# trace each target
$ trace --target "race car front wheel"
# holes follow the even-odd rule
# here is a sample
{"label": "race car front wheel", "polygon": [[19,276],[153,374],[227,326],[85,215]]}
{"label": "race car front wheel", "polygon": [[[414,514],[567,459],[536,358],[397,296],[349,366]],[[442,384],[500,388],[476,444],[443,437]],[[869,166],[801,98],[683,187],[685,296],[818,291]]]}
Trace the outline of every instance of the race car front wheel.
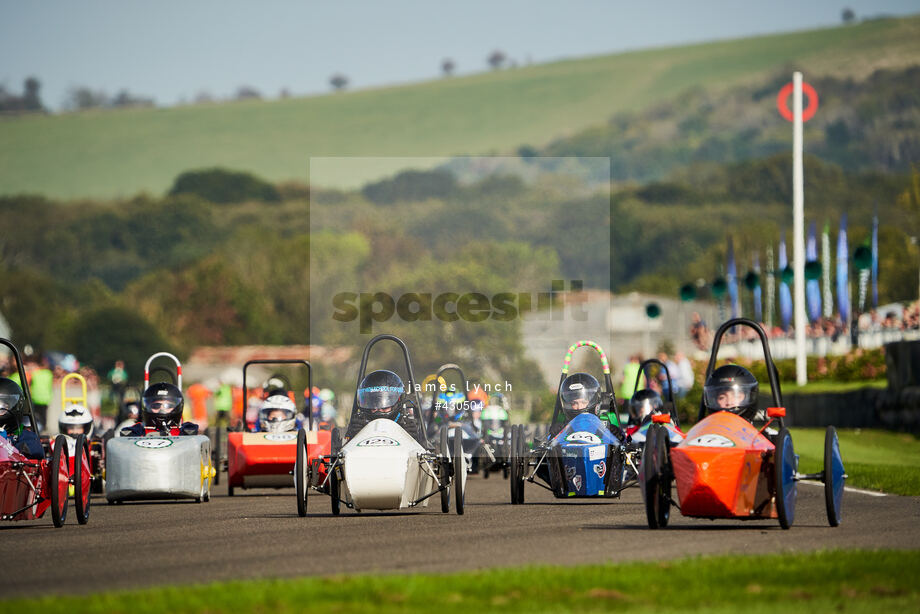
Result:
{"label": "race car front wheel", "polygon": [[84,434],[79,434],[76,440],[75,452],[78,456],[74,460],[74,474],[73,478],[74,490],[74,500],[76,516],[79,524],[84,524],[88,522],[90,511],[92,482],[90,448]]}
{"label": "race car front wheel", "polygon": [[50,469],[50,477],[49,484],[51,504],[52,520],[55,527],[60,528],[64,523],[66,519],[70,481],[68,453],[68,444],[64,435],[58,435],[54,443]]}
{"label": "race car front wheel", "polygon": [[306,431],[301,428],[298,432],[297,439],[294,476],[297,502],[297,511],[299,516],[304,517],[307,513],[307,508],[308,486],[310,481],[309,470],[309,465],[307,461],[307,454]]}
{"label": "race car front wheel", "polygon": [[450,509],[450,461],[448,439],[448,430],[445,425],[441,430],[440,434],[439,451],[440,475],[439,477],[441,489],[440,493],[441,509],[442,513],[448,513]]}

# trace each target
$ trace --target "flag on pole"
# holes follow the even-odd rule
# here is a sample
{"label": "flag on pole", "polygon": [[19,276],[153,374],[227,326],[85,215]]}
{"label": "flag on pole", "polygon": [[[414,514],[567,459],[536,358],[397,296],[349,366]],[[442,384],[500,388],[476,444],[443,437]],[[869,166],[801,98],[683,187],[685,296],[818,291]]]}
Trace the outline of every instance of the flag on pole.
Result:
{"label": "flag on pole", "polygon": [[825,318],[830,319],[833,315],[833,294],[831,284],[831,255],[829,229],[829,224],[826,219],[822,235],[822,272],[823,294],[823,314]]}
{"label": "flag on pole", "polygon": [[737,278],[737,272],[732,239],[730,235],[728,238],[727,275],[728,289],[731,306],[731,317],[736,318],[740,316],[740,305]]}
{"label": "flag on pole", "polygon": [[[757,284],[753,291],[753,304],[755,319],[758,323],[763,322],[762,315],[762,284]],[[752,263],[754,272],[760,277],[760,273],[759,252],[755,251],[753,255]]]}
{"label": "flag on pole", "polygon": [[837,269],[836,273],[837,289],[837,297],[838,311],[841,319],[846,327],[849,323],[850,311],[849,288],[848,272],[849,268],[849,260],[847,238],[847,216],[845,212],[841,219],[838,236],[837,253]]}
{"label": "flag on pole", "polygon": [[773,329],[775,301],[775,281],[776,283],[774,264],[774,253],[772,244],[768,244],[766,251],[766,273],[765,277],[766,289],[766,317],[765,321],[769,329]]}
{"label": "flag on pole", "polygon": [[[820,284],[817,279],[811,279],[806,282],[806,297],[809,321],[814,322],[819,320],[821,316],[821,295]],[[806,251],[806,262],[817,261],[817,243],[815,222],[810,223]]]}
{"label": "flag on pole", "polygon": [[[792,316],[792,310],[793,308],[790,288],[786,281],[781,276],[780,291],[780,314],[783,331],[788,332]],[[783,231],[779,244],[778,269],[782,276],[788,264],[786,251],[785,234]]]}
{"label": "flag on pole", "polygon": [[871,272],[872,282],[872,304],[873,308],[878,308],[878,225],[877,202],[876,203],[876,212],[873,217],[872,228],[872,242],[871,246],[872,254]]}

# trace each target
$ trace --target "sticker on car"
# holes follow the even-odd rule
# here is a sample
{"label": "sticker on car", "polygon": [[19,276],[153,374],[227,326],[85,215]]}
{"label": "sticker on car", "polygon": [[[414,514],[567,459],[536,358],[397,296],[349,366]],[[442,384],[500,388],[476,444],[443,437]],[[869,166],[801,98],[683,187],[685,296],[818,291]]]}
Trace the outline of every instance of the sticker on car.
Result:
{"label": "sticker on car", "polygon": [[570,434],[565,438],[567,442],[578,444],[596,444],[601,443],[602,440],[595,434],[584,431],[579,431]]}
{"label": "sticker on car", "polygon": [[606,453],[607,451],[606,446],[592,446],[588,451],[589,460],[601,460],[606,458]]}
{"label": "sticker on car", "polygon": [[172,445],[173,441],[168,439],[154,438],[144,438],[134,442],[136,446],[147,449],[160,449],[168,447]]}
{"label": "sticker on car", "polygon": [[687,442],[687,446],[709,447],[724,448],[731,447],[735,447],[735,443],[730,439],[724,436],[716,434],[703,434]]}
{"label": "sticker on car", "polygon": [[297,436],[297,432],[285,432],[283,433],[268,433],[264,435],[264,439],[269,441],[278,442],[283,442],[295,440]]}
{"label": "sticker on car", "polygon": [[362,442],[357,443],[357,447],[378,447],[399,446],[400,444],[398,441],[392,438],[383,436],[376,436],[360,441]]}

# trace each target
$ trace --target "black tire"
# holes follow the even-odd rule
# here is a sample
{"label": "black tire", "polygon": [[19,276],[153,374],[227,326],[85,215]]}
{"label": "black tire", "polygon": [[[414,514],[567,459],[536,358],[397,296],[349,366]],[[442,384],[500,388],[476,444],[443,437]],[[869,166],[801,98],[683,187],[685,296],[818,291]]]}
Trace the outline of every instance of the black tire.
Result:
{"label": "black tire", "polygon": [[784,529],[789,529],[794,522],[795,502],[797,496],[796,485],[794,479],[794,453],[790,432],[784,427],[776,437],[776,444],[774,454],[774,500],[780,526]]}
{"label": "black tire", "polygon": [[450,510],[450,481],[451,470],[448,445],[448,430],[446,426],[441,429],[440,436],[439,446],[441,481],[441,489],[440,493],[441,509],[442,513],[448,513]]}
{"label": "black tire", "polygon": [[509,479],[510,471],[509,458],[510,460],[511,441],[510,432],[507,428],[503,442],[502,451],[502,471],[503,479]]}
{"label": "black tire", "polygon": [[642,473],[644,500],[648,524],[650,529],[665,528],[669,522],[672,479],[669,455],[669,441],[668,434],[665,428],[659,425],[652,425],[647,432],[646,441],[641,463]]}
{"label": "black tire", "polygon": [[307,506],[308,490],[310,481],[309,466],[307,459],[307,454],[306,431],[302,428],[298,431],[294,475],[296,496],[297,500],[297,512],[300,517],[305,517],[307,513]]}
{"label": "black tire", "polygon": [[60,528],[65,523],[68,503],[69,479],[63,495],[61,494],[60,469],[63,462],[64,473],[69,476],[68,446],[65,435],[58,435],[54,443],[51,461],[50,481],[49,485],[50,489],[51,508],[53,524],[56,528]]}
{"label": "black tire", "polygon": [[456,514],[460,515],[464,514],[464,501],[465,494],[463,486],[466,471],[464,459],[464,454],[461,434],[458,427],[454,437],[453,455],[452,459],[453,467],[452,489],[454,489]]}
{"label": "black tire", "polygon": [[509,456],[506,463],[509,467],[510,477],[509,485],[510,489],[511,503],[513,505],[519,504],[517,482],[519,478],[519,474],[516,451],[517,443],[517,428],[514,424],[511,428],[511,448]]}
{"label": "black tire", "polygon": [[[79,525],[86,524],[89,520],[91,500],[92,483],[91,468],[91,460],[89,444],[84,435],[80,434],[77,438],[75,448],[76,452],[81,455],[74,459],[74,475],[73,475],[75,511]],[[88,483],[86,489],[83,484],[84,477],[88,477]],[[83,476],[86,471],[90,471],[90,476]],[[86,461],[86,468],[84,468],[83,463],[84,457]]]}
{"label": "black tire", "polygon": [[228,485],[228,496],[233,497],[234,495],[234,486],[229,484]]}
{"label": "black tire", "polygon": [[524,504],[524,486],[526,462],[523,425],[512,426],[511,444],[510,473],[510,481],[512,504]]}
{"label": "black tire", "polygon": [[333,470],[329,478],[329,492],[331,500],[331,511],[333,515],[340,515],[341,510],[340,495],[340,487],[336,471],[338,470]]}
{"label": "black tire", "polygon": [[839,448],[839,441],[835,427],[828,425],[825,436],[823,479],[824,485],[827,516],[830,526],[834,527],[839,526],[842,516],[842,502],[845,473]]}

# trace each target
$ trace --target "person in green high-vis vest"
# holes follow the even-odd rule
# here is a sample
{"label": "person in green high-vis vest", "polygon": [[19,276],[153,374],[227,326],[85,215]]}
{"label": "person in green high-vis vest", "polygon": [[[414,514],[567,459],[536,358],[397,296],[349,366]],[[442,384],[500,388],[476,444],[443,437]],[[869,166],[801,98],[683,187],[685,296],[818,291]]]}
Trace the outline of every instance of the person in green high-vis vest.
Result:
{"label": "person in green high-vis vest", "polygon": [[222,382],[217,389],[214,395],[214,408],[218,413],[218,418],[228,418],[232,407],[232,386],[228,383]]}
{"label": "person in green high-vis vest", "polygon": [[639,371],[641,363],[641,356],[634,354],[624,366],[623,372],[624,378],[620,386],[619,397],[620,402],[627,404],[632,397],[636,390],[636,381]]}
{"label": "person in green high-vis vest", "polygon": [[44,433],[48,407],[51,402],[53,393],[53,373],[49,367],[47,358],[43,357],[38,367],[34,368],[31,373],[30,380],[30,392],[36,419],[38,431]]}

